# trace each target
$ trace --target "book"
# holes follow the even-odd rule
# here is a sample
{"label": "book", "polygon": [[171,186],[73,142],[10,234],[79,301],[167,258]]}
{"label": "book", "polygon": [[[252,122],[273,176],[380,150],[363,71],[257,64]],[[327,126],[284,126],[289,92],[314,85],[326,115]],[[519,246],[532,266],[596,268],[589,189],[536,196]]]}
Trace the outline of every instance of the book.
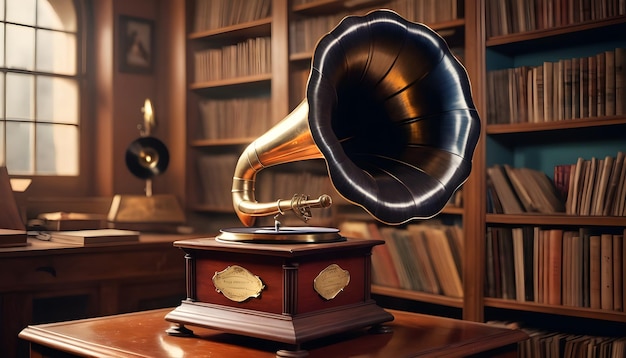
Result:
{"label": "book", "polygon": [[590,265],[589,269],[590,301],[590,308],[597,309],[601,309],[601,269],[600,265],[601,257],[601,240],[600,235],[591,235],[589,238],[589,261]]}
{"label": "book", "polygon": [[613,310],[613,294],[614,296],[613,288],[614,284],[613,279],[613,235],[606,233],[600,234],[600,299],[601,309],[606,310]]}
{"label": "book", "polygon": [[424,231],[410,230],[415,256],[415,260],[419,268],[422,273],[424,286],[424,292],[435,294],[441,294],[441,290],[440,285],[434,270],[433,264],[431,260],[431,256],[428,249],[427,238]]}
{"label": "book", "polygon": [[[382,271],[383,281],[378,283],[384,286],[398,288],[400,287],[400,282],[394,264],[392,257],[390,253],[390,248],[386,242],[385,244],[376,246],[372,249],[372,254],[380,256],[381,260],[380,266]],[[376,223],[370,222],[367,225],[370,235],[372,239],[384,240],[383,236],[382,236]]]}
{"label": "book", "polygon": [[534,228],[529,226],[522,227],[523,245],[523,256],[524,278],[524,286],[525,290],[524,295],[524,301],[533,301],[534,297],[534,287],[533,283],[534,279],[533,277],[534,273],[534,264],[533,260],[534,254],[534,247],[535,237]]}
{"label": "book", "polygon": [[0,228],[0,247],[23,246],[27,244],[27,233],[25,230],[5,229]]}
{"label": "book", "polygon": [[501,271],[502,298],[507,299],[516,299],[516,281],[514,257],[513,244],[512,229],[503,227],[501,228],[497,228],[495,237],[498,245],[499,245],[499,256]]}
{"label": "book", "polygon": [[607,216],[611,215],[613,212],[615,197],[618,193],[618,187],[622,179],[621,178],[622,168],[624,164],[626,157],[626,152],[619,151],[616,156],[613,165],[611,173],[608,181],[608,185],[606,191],[606,196],[604,202],[604,209],[601,215]]}
{"label": "book", "polygon": [[493,184],[495,191],[503,210],[503,214],[519,214],[525,212],[517,196],[512,188],[504,168],[499,165],[495,165],[487,169],[488,176]]}
{"label": "book", "polygon": [[524,211],[528,212],[532,212],[539,211],[536,207],[529,192],[528,187],[524,183],[523,177],[521,175],[520,171],[516,168],[514,168],[507,164],[504,165],[505,172],[509,179],[512,187],[524,208]]}
{"label": "book", "polygon": [[399,251],[398,253],[401,259],[401,263],[405,267],[409,280],[409,284],[408,289],[416,291],[425,292],[425,281],[423,276],[423,272],[417,262],[414,255],[415,249],[413,246],[411,234],[407,230],[401,229],[394,229],[392,233],[393,237],[396,242],[396,246]]}
{"label": "book", "polygon": [[515,278],[516,294],[515,299],[522,302],[525,301],[525,291],[526,293],[525,284],[526,280],[525,275],[526,273],[524,269],[524,247],[523,228],[513,228],[512,232],[513,254]]}
{"label": "book", "polygon": [[399,288],[407,289],[411,289],[412,284],[410,281],[409,275],[406,269],[406,266],[402,263],[403,258],[400,254],[400,249],[398,245],[394,234],[395,228],[387,227],[380,227],[378,231],[389,249],[390,254],[394,268],[397,274],[399,284]]}
{"label": "book", "polygon": [[606,199],[606,195],[609,184],[611,173],[613,169],[613,165],[615,158],[611,156],[606,156],[602,162],[601,161],[602,165],[599,172],[599,177],[597,197],[594,197],[593,208],[592,215],[602,215],[604,208],[604,203]]}
{"label": "book", "polygon": [[105,228],[105,215],[83,213],[63,212],[54,212],[52,213],[43,213],[38,215],[39,222],[36,225],[47,231],[60,231],[83,230],[92,230]]}
{"label": "book", "polygon": [[[426,244],[431,256],[433,267],[441,289],[444,295],[451,297],[463,297],[463,290],[461,274],[456,267],[450,246],[443,230],[436,228],[432,228],[423,231],[426,238]],[[419,230],[415,224],[409,226],[408,230]]]}
{"label": "book", "polygon": [[97,229],[95,230],[83,230],[50,232],[51,241],[70,244],[81,245],[87,245],[107,243],[130,242],[138,241],[140,233],[138,231],[114,229]]}
{"label": "book", "polygon": [[541,235],[542,235],[540,229],[537,227],[533,227],[533,245],[532,249],[533,269],[532,279],[533,291],[533,301],[539,303],[543,302],[543,276],[541,275],[543,272],[542,265],[543,267],[543,253]]}
{"label": "book", "polygon": [[549,213],[564,212],[565,208],[564,204],[559,197],[554,184],[550,178],[544,173],[538,170],[523,167],[514,169],[521,176],[523,182],[537,211],[543,213]]}
{"label": "book", "polygon": [[562,266],[563,258],[562,254],[563,240],[563,229],[550,229],[548,237],[548,250],[549,264],[547,267],[546,275],[548,282],[547,286],[548,290],[548,298],[547,303],[553,305],[560,305],[562,301]]}
{"label": "book", "polygon": [[623,302],[624,276],[623,267],[623,263],[624,257],[622,256],[623,248],[623,238],[624,238],[622,234],[614,234],[613,237],[613,297],[613,309],[616,311],[624,311]]}

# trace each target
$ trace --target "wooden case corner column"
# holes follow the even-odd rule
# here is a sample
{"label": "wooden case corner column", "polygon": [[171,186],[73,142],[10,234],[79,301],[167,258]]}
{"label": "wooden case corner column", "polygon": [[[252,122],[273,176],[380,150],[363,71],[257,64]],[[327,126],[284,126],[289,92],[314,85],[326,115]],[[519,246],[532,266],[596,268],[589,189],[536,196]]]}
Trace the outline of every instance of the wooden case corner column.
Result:
{"label": "wooden case corner column", "polygon": [[[315,339],[355,329],[375,326],[393,320],[393,316],[378,306],[370,297],[370,265],[372,247],[384,242],[379,240],[347,240],[342,242],[307,244],[261,244],[223,243],[210,238],[176,241],[174,245],[183,249],[187,258],[187,299],[166,315],[165,320],[179,324],[176,334],[187,324],[216,329],[227,332],[296,345]],[[240,302],[229,298],[217,288],[213,281],[214,275],[234,268],[247,271],[243,276],[237,276],[237,280],[246,281],[258,276],[263,287],[257,295],[253,294]],[[315,279],[324,280],[325,285],[334,286],[337,280],[333,273],[328,271],[348,272],[342,279],[348,282],[338,288],[332,298],[324,298],[314,286]]]}

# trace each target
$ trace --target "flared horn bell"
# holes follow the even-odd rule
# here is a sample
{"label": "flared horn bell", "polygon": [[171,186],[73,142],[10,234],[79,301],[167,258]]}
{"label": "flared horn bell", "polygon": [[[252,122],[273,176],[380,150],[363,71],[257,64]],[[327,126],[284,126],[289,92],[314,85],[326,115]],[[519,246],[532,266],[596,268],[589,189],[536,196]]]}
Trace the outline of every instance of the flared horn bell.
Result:
{"label": "flared horn bell", "polygon": [[[338,193],[350,202],[360,206],[382,223],[399,224],[415,219],[424,219],[436,215],[467,178],[471,170],[471,159],[479,136],[480,119],[472,100],[469,79],[464,68],[451,53],[445,41],[427,26],[407,21],[394,12],[386,10],[376,10],[362,17],[348,16],[319,42],[315,51],[305,99],[290,115],[250,145],[238,160],[233,183],[233,198],[235,210],[244,225],[252,226],[255,216],[274,214],[294,207],[294,202],[257,203],[254,197],[254,184],[256,173],[266,167],[282,163],[315,158],[324,158],[332,182]],[[321,207],[330,205],[330,198],[322,197],[302,204],[306,207]]]}

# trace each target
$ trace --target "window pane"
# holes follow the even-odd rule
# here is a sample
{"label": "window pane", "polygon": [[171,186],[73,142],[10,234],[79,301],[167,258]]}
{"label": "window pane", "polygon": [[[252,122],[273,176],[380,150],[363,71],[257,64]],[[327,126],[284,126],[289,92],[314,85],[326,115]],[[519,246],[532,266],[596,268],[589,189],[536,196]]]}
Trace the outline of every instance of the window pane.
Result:
{"label": "window pane", "polygon": [[5,29],[5,24],[1,22],[0,27],[0,67],[5,67],[4,57],[5,43],[5,35],[4,37]]}
{"label": "window pane", "polygon": [[6,0],[6,19],[8,22],[12,22],[24,24],[34,26],[35,24],[36,5],[35,0]]}
{"label": "window pane", "polygon": [[4,121],[0,121],[0,166],[6,166],[5,159],[5,123]]}
{"label": "window pane", "polygon": [[76,80],[42,76],[37,76],[37,121],[78,124],[78,84]]}
{"label": "window pane", "polygon": [[78,175],[78,129],[76,126],[52,124],[37,124],[36,146],[37,150],[36,160],[37,166],[37,174],[50,175]]}
{"label": "window pane", "polygon": [[5,77],[4,73],[0,72],[0,120],[3,120],[5,111],[4,110],[4,106],[5,100],[4,91],[5,85],[4,87]]}
{"label": "window pane", "polygon": [[76,15],[72,0],[38,0],[37,26],[41,27],[73,32],[76,32]]}
{"label": "window pane", "polygon": [[8,170],[11,174],[26,175],[34,174],[33,146],[34,148],[34,123],[12,122],[6,122],[6,129],[8,134],[6,137],[6,161]]}
{"label": "window pane", "polygon": [[37,32],[37,56],[36,69],[40,71],[58,74],[72,75],[76,75],[76,35],[59,32],[39,29]]}
{"label": "window pane", "polygon": [[6,94],[6,115],[8,119],[34,120],[34,76],[22,74],[8,73],[6,76],[6,86],[10,89]]}
{"label": "window pane", "polygon": [[6,27],[6,60],[8,68],[16,68],[28,70],[34,70],[35,38],[35,30],[29,27],[7,24]]}

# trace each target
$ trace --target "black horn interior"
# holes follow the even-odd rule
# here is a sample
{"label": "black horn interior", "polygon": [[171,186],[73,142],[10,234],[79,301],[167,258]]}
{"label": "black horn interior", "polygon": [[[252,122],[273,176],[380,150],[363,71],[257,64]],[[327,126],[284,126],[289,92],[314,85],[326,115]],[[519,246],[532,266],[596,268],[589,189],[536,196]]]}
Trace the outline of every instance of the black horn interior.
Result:
{"label": "black horn interior", "polygon": [[378,10],[361,17],[353,16],[347,17],[331,32],[322,38],[316,48],[307,89],[307,99],[309,106],[308,120],[311,133],[327,164],[330,177],[337,191],[349,201],[360,206],[383,223],[397,224],[420,218],[429,218],[438,213],[470,174],[472,156],[479,136],[480,120],[471,97],[469,79],[464,68],[451,53],[445,41],[436,33],[424,25],[408,22],[392,11]]}

